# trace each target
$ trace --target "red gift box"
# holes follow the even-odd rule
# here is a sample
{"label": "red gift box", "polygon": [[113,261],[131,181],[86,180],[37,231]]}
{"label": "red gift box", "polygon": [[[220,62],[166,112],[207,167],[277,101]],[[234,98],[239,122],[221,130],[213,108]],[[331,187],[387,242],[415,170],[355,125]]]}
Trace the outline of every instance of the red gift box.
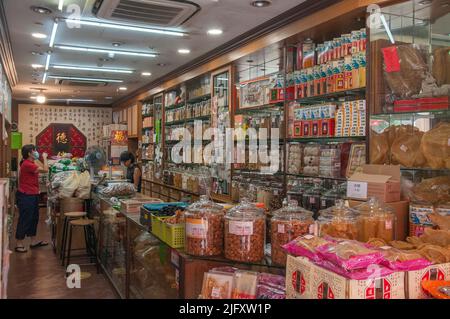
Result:
{"label": "red gift box", "polygon": [[302,137],[303,135],[302,121],[295,121],[294,124],[294,129],[293,136],[296,137]]}

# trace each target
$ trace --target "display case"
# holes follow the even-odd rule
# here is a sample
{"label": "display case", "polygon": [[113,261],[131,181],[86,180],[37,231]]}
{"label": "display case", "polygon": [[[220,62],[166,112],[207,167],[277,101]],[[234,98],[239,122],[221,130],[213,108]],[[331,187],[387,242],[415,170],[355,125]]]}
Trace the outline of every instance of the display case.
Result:
{"label": "display case", "polygon": [[450,114],[449,107],[450,85],[450,61],[449,57],[450,9],[439,1],[429,1],[425,3],[416,1],[407,1],[398,4],[381,8],[380,12],[386,23],[372,26],[370,36],[370,46],[373,57],[370,95],[372,106],[372,114],[370,120],[370,162],[374,164],[387,164],[402,165],[402,176],[418,184],[423,179],[444,175],[448,177],[450,170],[450,146],[448,142],[450,137]]}

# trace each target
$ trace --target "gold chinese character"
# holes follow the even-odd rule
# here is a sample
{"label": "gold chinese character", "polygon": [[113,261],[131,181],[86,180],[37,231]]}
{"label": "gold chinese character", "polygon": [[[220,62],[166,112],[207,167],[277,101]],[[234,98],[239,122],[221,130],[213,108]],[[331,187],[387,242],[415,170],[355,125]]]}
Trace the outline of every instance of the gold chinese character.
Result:
{"label": "gold chinese character", "polygon": [[114,136],[114,140],[118,142],[122,142],[125,141],[125,136],[123,131],[116,131]]}
{"label": "gold chinese character", "polygon": [[68,142],[66,135],[66,133],[62,132],[63,133],[58,133],[56,139],[57,143],[60,144],[67,144]]}

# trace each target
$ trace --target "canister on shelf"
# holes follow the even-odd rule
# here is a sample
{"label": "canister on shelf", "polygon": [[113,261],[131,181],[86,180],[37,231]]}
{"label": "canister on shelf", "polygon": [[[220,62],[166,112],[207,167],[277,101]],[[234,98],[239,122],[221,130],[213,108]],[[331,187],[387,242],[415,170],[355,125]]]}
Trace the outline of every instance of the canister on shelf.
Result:
{"label": "canister on shelf", "polygon": [[317,221],[318,227],[318,235],[321,236],[327,235],[332,237],[345,239],[358,240],[358,234],[357,219],[358,215],[356,211],[346,207],[343,200],[340,199],[336,201],[336,205],[325,210],[320,211],[319,216]]}

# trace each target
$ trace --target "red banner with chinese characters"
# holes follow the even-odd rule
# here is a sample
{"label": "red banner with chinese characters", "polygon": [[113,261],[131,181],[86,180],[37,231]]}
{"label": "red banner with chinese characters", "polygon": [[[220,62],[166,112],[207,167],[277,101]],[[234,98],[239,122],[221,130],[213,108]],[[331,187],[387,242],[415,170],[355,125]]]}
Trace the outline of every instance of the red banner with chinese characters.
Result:
{"label": "red banner with chinese characters", "polygon": [[79,131],[73,124],[64,124],[54,123],[45,128],[36,138],[36,145],[40,153],[46,152],[51,156],[60,155],[64,153],[70,153],[75,157],[83,157],[85,153],[87,145],[87,140],[84,134]]}
{"label": "red banner with chinese characters", "polygon": [[128,144],[128,132],[123,130],[114,130],[112,131],[111,132],[111,137],[110,135],[111,141],[111,145],[114,146],[127,146]]}

